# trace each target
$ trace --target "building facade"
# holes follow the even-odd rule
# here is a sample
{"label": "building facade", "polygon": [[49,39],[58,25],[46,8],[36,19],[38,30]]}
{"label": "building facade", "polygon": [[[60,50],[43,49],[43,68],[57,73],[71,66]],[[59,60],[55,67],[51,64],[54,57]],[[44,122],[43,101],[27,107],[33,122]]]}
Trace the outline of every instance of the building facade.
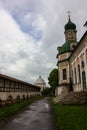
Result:
{"label": "building facade", "polygon": [[6,75],[0,74],[0,102],[3,102],[7,101],[12,100],[12,101],[21,100],[25,98],[26,98],[26,99],[31,97],[34,96],[40,95],[40,87],[38,86],[36,86],[26,82],[13,78]]}
{"label": "building facade", "polygon": [[56,96],[58,95],[65,94],[71,91],[75,91],[77,92],[82,91],[86,91],[87,87],[87,30],[85,33],[82,37],[80,41],[78,43],[77,40],[77,34],[76,25],[71,21],[70,16],[69,14],[68,22],[65,26],[65,33],[64,31],[65,37],[65,43],[60,47],[58,47],[58,52],[57,56],[58,62],[58,71],[59,81],[58,88],[56,88]]}
{"label": "building facade", "polygon": [[37,78],[34,84],[35,85],[40,87],[41,89],[42,92],[46,87],[46,84],[44,80],[45,79],[40,78],[42,77],[40,75],[38,79]]}
{"label": "building facade", "polygon": [[73,87],[74,91],[78,91],[76,92],[81,91],[86,91],[87,89],[87,32],[85,32],[85,33],[79,42],[78,45],[75,50],[74,53],[73,52],[70,58],[70,72],[73,85]]}

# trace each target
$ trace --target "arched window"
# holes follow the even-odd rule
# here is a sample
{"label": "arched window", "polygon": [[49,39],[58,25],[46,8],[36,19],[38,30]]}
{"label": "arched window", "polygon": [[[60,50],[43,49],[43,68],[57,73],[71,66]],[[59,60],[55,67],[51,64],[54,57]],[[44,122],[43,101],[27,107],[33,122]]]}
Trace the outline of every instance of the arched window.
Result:
{"label": "arched window", "polygon": [[76,68],[74,68],[75,80],[75,84],[77,84],[77,79]]}
{"label": "arched window", "polygon": [[72,71],[72,84],[73,82],[73,69]]}
{"label": "arched window", "polygon": [[82,77],[83,89],[86,89],[86,74],[84,70],[82,73]]}
{"label": "arched window", "polygon": [[81,83],[81,74],[80,69],[80,65],[78,63],[78,82]]}
{"label": "arched window", "polygon": [[87,48],[86,50],[86,64],[87,62]]}
{"label": "arched window", "polygon": [[65,68],[63,70],[63,80],[67,80],[67,72]]}
{"label": "arched window", "polygon": [[83,60],[81,63],[82,64],[82,68],[86,67],[85,66],[85,64]]}

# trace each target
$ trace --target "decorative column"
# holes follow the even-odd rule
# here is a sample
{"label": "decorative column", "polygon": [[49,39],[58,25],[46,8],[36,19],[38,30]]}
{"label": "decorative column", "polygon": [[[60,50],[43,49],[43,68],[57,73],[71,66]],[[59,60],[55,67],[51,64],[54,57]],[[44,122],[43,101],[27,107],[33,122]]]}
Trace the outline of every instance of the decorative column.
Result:
{"label": "decorative column", "polygon": [[82,69],[81,63],[82,59],[81,61],[81,56],[79,57],[80,63],[80,70],[81,74],[80,72],[81,80],[81,84],[83,90],[82,78],[82,71],[81,67]]}

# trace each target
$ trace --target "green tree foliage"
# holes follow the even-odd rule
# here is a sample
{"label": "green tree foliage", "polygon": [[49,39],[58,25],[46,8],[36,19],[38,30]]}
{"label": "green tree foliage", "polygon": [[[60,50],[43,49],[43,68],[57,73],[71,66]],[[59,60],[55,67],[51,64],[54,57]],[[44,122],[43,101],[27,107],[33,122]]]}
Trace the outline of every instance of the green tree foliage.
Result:
{"label": "green tree foliage", "polygon": [[54,68],[56,69],[53,69],[50,73],[48,78],[48,82],[50,86],[50,93],[51,95],[55,95],[55,89],[58,85],[58,69]]}
{"label": "green tree foliage", "polygon": [[48,78],[48,82],[50,86],[51,87],[52,87],[56,88],[58,85],[58,69],[54,68],[56,69],[53,69],[50,73]]}
{"label": "green tree foliage", "polygon": [[55,93],[55,89],[58,85],[58,69],[54,68],[56,69],[53,69],[50,73],[48,78],[48,82],[50,86],[50,88],[46,88],[42,91],[42,95],[49,96],[56,94]]}
{"label": "green tree foliage", "polygon": [[52,95],[50,94],[51,92],[51,88],[46,87],[42,92],[42,95],[48,96]]}

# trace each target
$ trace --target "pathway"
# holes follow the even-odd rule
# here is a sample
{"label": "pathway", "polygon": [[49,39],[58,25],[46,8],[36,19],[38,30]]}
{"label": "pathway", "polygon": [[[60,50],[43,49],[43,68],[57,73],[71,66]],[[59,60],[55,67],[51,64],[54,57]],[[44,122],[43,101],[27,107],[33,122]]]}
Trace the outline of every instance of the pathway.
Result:
{"label": "pathway", "polygon": [[54,114],[53,116],[51,105],[50,102],[48,98],[45,98],[39,101],[37,101],[33,103],[26,108],[27,109],[23,111],[12,119],[13,120],[9,120],[7,124],[6,122],[5,124],[2,129],[1,127],[0,130],[57,130],[55,122]]}

